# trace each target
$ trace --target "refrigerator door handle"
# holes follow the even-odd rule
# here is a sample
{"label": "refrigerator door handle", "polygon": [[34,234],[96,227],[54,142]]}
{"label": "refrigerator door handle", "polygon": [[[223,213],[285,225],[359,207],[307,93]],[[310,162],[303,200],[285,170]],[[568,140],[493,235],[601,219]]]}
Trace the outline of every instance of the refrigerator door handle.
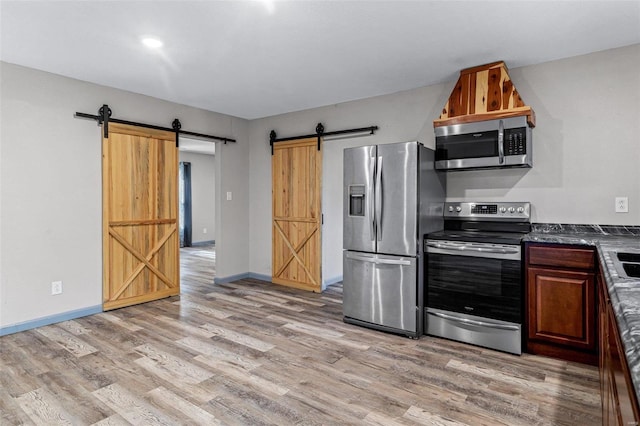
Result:
{"label": "refrigerator door handle", "polygon": [[[370,231],[370,237],[371,241],[375,241],[376,237],[376,225],[375,206],[373,185],[369,183],[368,187],[369,209],[370,221],[369,219]],[[375,182],[375,160],[372,156],[369,159],[369,176],[372,176]]]}
{"label": "refrigerator door handle", "polygon": [[403,265],[410,266],[412,261],[406,260],[381,259],[372,256],[368,256],[360,255],[348,252],[346,255],[346,258],[360,261],[377,264],[398,265]]}
{"label": "refrigerator door handle", "polygon": [[377,233],[377,237],[378,241],[382,241],[382,236],[383,228],[382,230],[383,214],[383,198],[382,177],[383,169],[382,156],[378,156],[377,159],[376,188],[376,211]]}
{"label": "refrigerator door handle", "polygon": [[346,254],[346,258],[365,262],[372,263],[376,263],[376,258],[373,256],[368,256],[358,255],[353,253],[347,252]]}
{"label": "refrigerator door handle", "polygon": [[406,260],[399,260],[381,259],[377,259],[376,264],[398,265],[404,265],[408,266],[411,265],[411,262]]}

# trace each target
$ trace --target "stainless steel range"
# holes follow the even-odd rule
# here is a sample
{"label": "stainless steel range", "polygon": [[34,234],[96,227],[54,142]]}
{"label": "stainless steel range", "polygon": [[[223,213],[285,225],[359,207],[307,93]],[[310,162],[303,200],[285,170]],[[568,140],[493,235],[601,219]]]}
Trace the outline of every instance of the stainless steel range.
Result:
{"label": "stainless steel range", "polygon": [[445,203],[444,216],[444,230],[425,235],[424,248],[426,255],[426,276],[425,326],[426,334],[447,338],[516,354],[522,354],[522,335],[524,292],[521,243],[523,236],[530,231],[530,203],[463,202],[459,203]]}

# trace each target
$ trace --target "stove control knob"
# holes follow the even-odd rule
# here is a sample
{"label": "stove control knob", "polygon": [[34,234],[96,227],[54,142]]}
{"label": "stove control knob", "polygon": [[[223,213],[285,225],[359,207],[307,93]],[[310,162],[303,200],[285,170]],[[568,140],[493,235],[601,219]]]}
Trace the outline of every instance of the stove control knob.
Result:
{"label": "stove control knob", "polygon": [[455,211],[454,210],[454,207],[453,206],[449,206],[448,210],[451,212]]}
{"label": "stove control knob", "polygon": [[513,207],[509,207],[509,211],[510,213],[514,213],[515,212],[515,208]]}
{"label": "stove control knob", "polygon": [[501,213],[505,213],[507,209],[505,208],[507,207],[500,207],[500,211]]}
{"label": "stove control knob", "polygon": [[522,213],[524,212],[524,208],[522,207],[518,207],[517,210],[518,213]]}
{"label": "stove control knob", "polygon": [[460,206],[457,206],[456,208],[456,212],[461,212],[461,210],[462,210]]}

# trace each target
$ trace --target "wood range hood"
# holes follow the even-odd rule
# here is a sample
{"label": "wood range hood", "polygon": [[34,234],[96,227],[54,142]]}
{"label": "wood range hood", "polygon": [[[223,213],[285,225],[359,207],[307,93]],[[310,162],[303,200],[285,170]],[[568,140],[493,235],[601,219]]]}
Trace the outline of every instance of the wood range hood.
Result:
{"label": "wood range hood", "polygon": [[530,127],[535,127],[535,114],[532,108],[524,103],[509,76],[507,67],[504,62],[500,61],[461,70],[459,78],[439,118],[433,121],[434,128],[439,127],[521,116],[526,116],[527,122]]}

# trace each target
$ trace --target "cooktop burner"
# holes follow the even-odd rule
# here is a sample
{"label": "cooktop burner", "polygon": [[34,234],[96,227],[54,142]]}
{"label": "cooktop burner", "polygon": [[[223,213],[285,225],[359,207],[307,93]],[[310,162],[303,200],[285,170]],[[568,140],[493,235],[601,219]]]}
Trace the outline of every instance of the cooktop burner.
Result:
{"label": "cooktop burner", "polygon": [[427,239],[439,240],[462,241],[499,244],[512,244],[519,245],[523,237],[531,230],[530,219],[530,202],[447,202],[444,209],[444,230],[425,235]]}

